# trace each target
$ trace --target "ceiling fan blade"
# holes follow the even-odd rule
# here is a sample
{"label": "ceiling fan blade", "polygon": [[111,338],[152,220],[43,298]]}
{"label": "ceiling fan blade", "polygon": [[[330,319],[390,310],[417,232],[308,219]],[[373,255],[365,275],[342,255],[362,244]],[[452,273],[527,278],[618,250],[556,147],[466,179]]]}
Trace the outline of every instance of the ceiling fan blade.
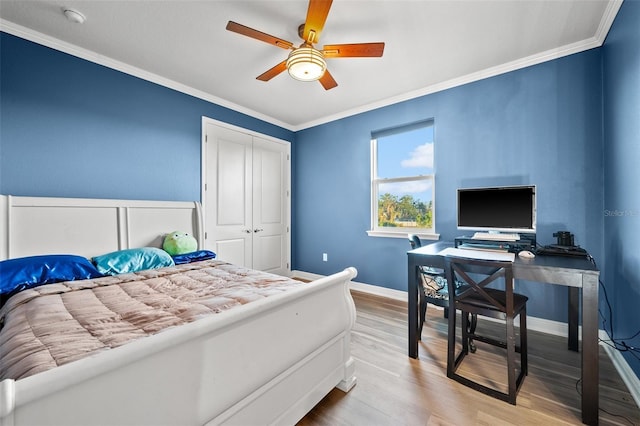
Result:
{"label": "ceiling fan blade", "polygon": [[307,15],[304,26],[303,36],[302,38],[309,43],[314,44],[318,42],[320,34],[322,31],[326,21],[330,8],[332,4],[332,0],[310,0],[308,8]]}
{"label": "ceiling fan blade", "polygon": [[325,72],[323,75],[319,80],[322,85],[325,89],[325,90],[329,90],[337,86],[338,85],[337,83],[328,70],[325,70]]}
{"label": "ceiling fan blade", "polygon": [[279,74],[287,69],[286,64],[286,60],[285,60],[280,63],[265,72],[256,78],[258,80],[264,81],[268,81]]}
{"label": "ceiling fan blade", "polygon": [[229,21],[226,27],[227,30],[262,41],[276,46],[285,49],[289,49],[293,48],[293,43],[270,35],[232,21]]}
{"label": "ceiling fan blade", "polygon": [[381,57],[383,54],[385,43],[383,42],[379,42],[375,43],[342,44],[332,45],[325,45],[322,50],[323,54],[326,58],[347,57]]}

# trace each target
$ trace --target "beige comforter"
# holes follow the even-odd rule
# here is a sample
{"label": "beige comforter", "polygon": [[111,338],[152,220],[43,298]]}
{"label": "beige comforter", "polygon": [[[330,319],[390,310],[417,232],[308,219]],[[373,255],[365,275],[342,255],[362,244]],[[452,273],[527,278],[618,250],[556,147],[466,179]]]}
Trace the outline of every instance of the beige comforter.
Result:
{"label": "beige comforter", "polygon": [[126,343],[230,308],[285,291],[303,283],[279,276],[235,266],[214,259],[171,267],[102,278],[45,285],[24,291],[10,298],[0,311],[0,380],[8,378],[20,379]]}

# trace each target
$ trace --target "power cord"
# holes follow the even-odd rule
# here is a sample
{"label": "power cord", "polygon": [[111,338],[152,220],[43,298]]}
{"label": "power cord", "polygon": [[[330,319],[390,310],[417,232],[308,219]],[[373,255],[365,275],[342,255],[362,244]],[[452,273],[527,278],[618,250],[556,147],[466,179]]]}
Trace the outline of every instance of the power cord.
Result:
{"label": "power cord", "polygon": [[621,352],[627,352],[640,361],[640,348],[628,345],[626,341],[632,340],[640,335],[640,330],[631,336],[624,338],[614,338],[614,328],[613,317],[611,307],[605,285],[600,279],[599,282],[603,292],[609,313],[609,322],[610,332],[607,328],[607,320],[599,308],[600,317],[602,318],[603,326],[605,331],[609,337],[609,340],[598,339],[599,341]]}
{"label": "power cord", "polygon": [[[598,338],[599,341],[621,352],[627,352],[635,358],[640,360],[640,348],[635,347],[628,344],[626,342],[634,339],[640,335],[640,330],[628,337],[620,339],[614,338],[614,324],[611,306],[606,288],[602,280],[599,280],[599,285],[602,288],[609,314],[608,323],[609,323],[610,331],[607,328],[607,319],[600,309],[597,309],[602,320],[603,326],[605,331],[609,337],[609,340],[606,340]],[[627,417],[619,414],[612,413],[600,407],[598,408],[600,410],[612,416],[621,418],[623,419],[633,426],[636,424],[633,421]],[[575,386],[578,394],[581,395],[581,388],[579,386],[583,379],[578,379]],[[597,268],[596,260],[589,254],[587,254],[587,259]]]}
{"label": "power cord", "polygon": [[[624,338],[614,338],[614,326],[613,315],[608,295],[607,290],[602,280],[599,280],[600,287],[602,288],[609,314],[609,324],[610,330],[607,330],[607,319],[600,309],[598,311],[602,321],[604,329],[609,337],[609,340],[599,339],[599,341],[621,352],[628,352],[637,359],[640,359],[640,348],[628,345],[625,341],[633,340],[640,335],[640,330],[631,336]],[[597,269],[597,265],[594,258],[589,254],[587,258]]]}
{"label": "power cord", "polygon": [[[640,360],[640,348],[628,345],[626,341],[632,340],[640,335],[640,329],[633,335],[626,338],[618,339],[614,338],[614,325],[613,314],[606,287],[605,286],[602,280],[599,280],[599,284],[603,291],[605,301],[608,309],[609,317],[609,324],[610,330],[607,330],[607,319],[600,309],[598,311],[603,323],[603,327],[610,340],[598,339],[599,341],[608,346],[621,352],[627,352],[635,358]],[[612,413],[600,407],[599,409],[612,416],[622,418],[630,424],[635,426],[635,423],[629,418],[619,414]],[[597,265],[594,258],[589,253],[587,259],[597,268]],[[579,395],[581,393],[579,385],[582,382],[580,378],[576,383],[576,389]]]}
{"label": "power cord", "polygon": [[[613,413],[599,406],[599,410],[611,416],[616,417],[623,419],[627,422],[632,426],[636,426],[636,423],[635,423],[629,418],[623,415]],[[580,386],[579,386],[582,380],[583,379],[578,379],[575,385],[576,391],[580,396],[582,395]]]}

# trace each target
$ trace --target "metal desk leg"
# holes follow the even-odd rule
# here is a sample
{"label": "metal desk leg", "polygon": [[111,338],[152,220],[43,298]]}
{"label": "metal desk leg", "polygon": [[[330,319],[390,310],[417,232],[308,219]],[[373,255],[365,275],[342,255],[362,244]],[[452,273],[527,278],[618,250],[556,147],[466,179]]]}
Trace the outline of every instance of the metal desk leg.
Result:
{"label": "metal desk leg", "polygon": [[409,255],[408,266],[408,355],[412,358],[418,358],[418,340],[417,336],[418,322],[418,288],[417,281],[420,277],[419,276],[418,266]]}
{"label": "metal desk leg", "polygon": [[579,288],[575,287],[568,287],[568,349],[577,352],[579,351],[578,335],[579,315]]}
{"label": "metal desk leg", "polygon": [[582,420],[584,424],[594,425],[598,425],[599,399],[599,359],[598,336],[598,276],[590,274],[582,274],[582,349]]}

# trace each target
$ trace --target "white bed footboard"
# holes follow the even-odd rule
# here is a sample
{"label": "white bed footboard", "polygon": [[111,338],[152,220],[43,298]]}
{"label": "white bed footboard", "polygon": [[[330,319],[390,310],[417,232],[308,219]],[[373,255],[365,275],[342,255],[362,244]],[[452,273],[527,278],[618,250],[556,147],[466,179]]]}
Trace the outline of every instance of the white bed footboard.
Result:
{"label": "white bed footboard", "polygon": [[348,282],[357,275],[355,269],[349,268],[342,272],[311,283],[303,287],[206,318],[18,381],[6,380],[0,384],[0,426],[22,425],[161,424],[199,425],[206,424],[293,424],[301,418],[335,386],[347,392],[355,383],[353,361],[350,355],[350,331],[355,320],[355,308],[348,289]]}

